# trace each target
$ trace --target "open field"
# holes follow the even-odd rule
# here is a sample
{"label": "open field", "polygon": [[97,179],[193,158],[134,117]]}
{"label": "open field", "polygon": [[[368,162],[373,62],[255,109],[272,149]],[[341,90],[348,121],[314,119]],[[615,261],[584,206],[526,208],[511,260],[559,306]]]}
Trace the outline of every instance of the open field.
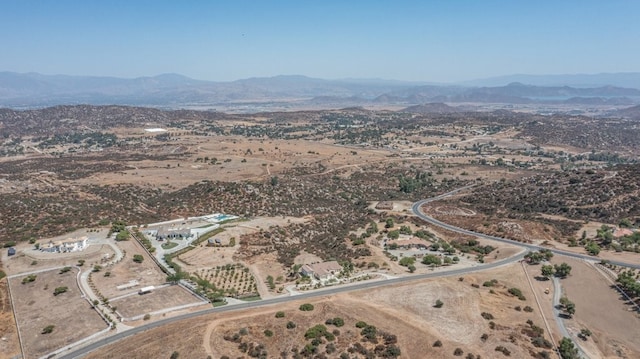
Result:
{"label": "open field", "polygon": [[[529,318],[538,326],[542,326],[542,320],[518,263],[478,275],[468,275],[461,281],[456,277],[412,283],[387,288],[334,296],[311,301],[315,309],[309,312],[301,312],[298,308],[302,302],[292,302],[285,305],[208,316],[149,331],[114,345],[103,348],[87,357],[92,358],[115,358],[128,351],[144,357],[164,357],[175,351],[186,357],[223,356],[236,357],[242,355],[236,343],[225,339],[246,328],[246,337],[242,335],[242,342],[263,344],[269,356],[279,356],[283,350],[291,357],[294,346],[301,351],[309,341],[304,339],[305,330],[317,324],[324,324],[326,319],[340,317],[346,324],[342,327],[327,326],[329,330],[339,329],[334,343],[337,348],[336,356],[358,341],[360,329],[355,328],[356,321],[364,321],[382,331],[397,336],[397,345],[402,351],[401,357],[451,358],[455,348],[489,358],[496,354],[494,347],[501,345],[507,348],[513,357],[529,357],[529,351],[534,350],[529,337],[523,333],[530,326],[526,323]],[[171,346],[154,345],[161,338],[170,338],[181,329],[192,328],[182,335],[183,340],[170,340]],[[508,294],[506,288],[519,287],[527,299],[522,301]],[[491,288],[483,287],[482,283],[495,278],[497,284]],[[532,306],[533,312],[518,311],[513,308]],[[441,308],[434,308],[434,302],[440,298],[444,304]],[[284,318],[273,318],[277,310],[285,313]],[[482,317],[483,312],[491,314],[495,319],[487,320]],[[296,327],[288,330],[286,325],[290,320]],[[434,347],[433,343],[439,339],[443,347]],[[263,333],[268,329],[274,333],[270,338]],[[487,333],[486,341],[480,338]],[[472,284],[480,284],[477,289]]]}
{"label": "open field", "polygon": [[202,303],[202,300],[196,297],[185,289],[178,285],[172,285],[155,289],[150,293],[141,295],[136,293],[122,298],[110,301],[112,307],[117,307],[117,311],[123,318],[128,319],[174,307],[186,305],[193,303]]}
{"label": "open field", "polygon": [[[14,304],[26,358],[36,358],[95,333],[107,328],[107,325],[86,299],[82,298],[82,294],[78,288],[76,281],[77,270],[73,269],[61,275],[59,270],[38,273],[33,282],[22,284],[23,277],[11,278],[11,285],[14,298],[18,299]],[[54,290],[59,287],[66,287],[68,291],[54,296]],[[53,331],[48,334],[43,334],[43,328],[54,325]]]}
{"label": "open field", "polygon": [[[91,273],[91,280],[98,293],[107,298],[111,298],[135,291],[142,287],[149,286],[156,286],[166,282],[166,276],[144,250],[137,241],[131,239],[127,241],[117,242],[117,245],[125,252],[125,256],[122,261],[112,266],[108,266],[103,268],[98,272]],[[133,280],[138,281],[138,286],[124,290],[118,290],[117,286],[128,283]],[[134,255],[142,255],[144,259],[141,263],[137,263],[132,260]],[[105,273],[109,273],[108,277]]]}
{"label": "open field", "polygon": [[[563,288],[568,298],[576,303],[576,313],[573,319],[567,321],[569,328],[575,332],[579,332],[583,328],[588,328],[593,331],[593,343],[590,338],[587,344],[594,344],[596,348],[592,349],[600,352],[603,357],[608,358],[626,357],[631,358],[640,356],[640,327],[640,314],[634,308],[624,304],[626,302],[615,289],[611,288],[611,283],[607,280],[590,265],[582,261],[562,258],[562,262],[566,262],[572,266],[571,276],[562,281]],[[552,262],[558,262],[561,260],[557,259]]]}
{"label": "open field", "polygon": [[[72,106],[12,113],[2,118],[8,138],[0,143],[0,151],[12,150],[12,155],[0,156],[0,243],[18,249],[13,257],[3,250],[1,266],[9,275],[84,262],[83,271],[102,264],[102,269],[91,274],[90,283],[98,297],[111,299],[164,283],[167,278],[135,240],[115,243],[106,240],[109,225],[118,219],[132,226],[212,213],[232,213],[243,219],[223,225],[224,231],[215,235],[222,245],[208,248],[204,242],[173,259],[185,273],[203,275],[223,290],[258,291],[262,299],[282,294],[304,280],[293,270],[301,264],[337,260],[358,275],[411,275],[402,258],[412,254],[434,253],[445,258],[445,245],[455,244],[460,262],[451,269],[504,259],[520,250],[515,247],[457,234],[425,224],[411,214],[411,203],[465,186],[474,185],[455,197],[425,205],[425,212],[453,225],[500,236],[584,253],[587,245],[600,245],[598,257],[637,261],[639,244],[635,238],[609,240],[601,231],[602,225],[640,227],[637,125],[628,121],[502,111],[473,113],[418,113],[353,109],[232,115],[213,112],[167,111],[122,107]],[[544,348],[534,348],[531,336],[543,329],[545,339],[559,339],[545,282],[533,280],[532,292],[520,264],[489,272],[417,283],[315,300],[316,311],[301,313],[294,302],[281,308],[299,326],[284,329],[271,308],[212,316],[150,331],[96,353],[94,357],[120,357],[133,353],[140,357],[168,357],[175,349],[181,357],[244,356],[238,347],[251,341],[263,345],[270,357],[308,344],[303,331],[335,315],[347,322],[335,341],[336,355],[362,340],[354,325],[360,319],[394,335],[404,358],[451,358],[455,348],[487,358],[499,355],[495,347],[503,347],[512,358],[532,357]],[[623,305],[595,272],[575,263],[573,276],[561,282],[578,309],[575,318],[567,321],[571,331],[585,325],[594,333],[584,347],[596,356],[638,356],[637,339],[632,333],[637,323],[626,318]],[[111,302],[128,317],[189,301],[172,287],[149,296],[132,296]],[[17,285],[16,303],[24,313],[44,315],[51,302],[44,294],[33,299],[29,287],[40,293],[43,280],[71,280],[71,274],[39,273],[35,282]],[[98,243],[79,253],[49,254],[33,250],[34,244],[77,235],[82,227]],[[29,324],[28,352],[44,353],[56,345],[47,342],[62,332],[63,318],[53,317],[56,327],[50,335],[39,334],[45,326]],[[385,248],[383,244],[417,237],[442,247],[434,250]],[[215,277],[216,267],[234,266],[233,279]],[[533,293],[541,300],[542,312],[552,321],[551,335],[544,326]],[[249,328],[241,343],[223,339],[244,327]],[[124,260],[109,266],[104,259],[115,252],[124,251]],[[509,288],[520,288],[527,299],[522,301],[507,293]],[[145,134],[150,124],[167,129],[165,134]],[[418,259],[414,269],[419,274],[433,270]],[[118,291],[117,286],[137,280],[137,286]],[[378,202],[392,203],[390,208],[376,209]],[[51,300],[79,294],[70,290]],[[532,279],[540,269],[526,267]],[[134,263],[133,255],[142,255],[143,263]],[[610,312],[615,319],[608,323],[603,315]],[[328,342],[320,344],[317,349],[326,351]],[[444,307],[432,307],[439,298]],[[56,127],[57,136],[45,130]],[[439,339],[443,347],[432,346]],[[268,328],[274,336],[263,335]]]}

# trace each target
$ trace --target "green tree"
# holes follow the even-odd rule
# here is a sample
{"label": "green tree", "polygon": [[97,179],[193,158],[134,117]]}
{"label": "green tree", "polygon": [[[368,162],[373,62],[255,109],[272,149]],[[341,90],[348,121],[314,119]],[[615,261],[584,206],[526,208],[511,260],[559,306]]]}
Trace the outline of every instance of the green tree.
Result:
{"label": "green tree", "polygon": [[593,256],[597,256],[599,254],[600,250],[600,248],[596,242],[590,241],[585,247],[586,251],[591,255]]}
{"label": "green tree", "polygon": [[575,346],[573,342],[570,338],[564,337],[563,338],[559,344],[559,352],[562,359],[579,359],[578,349]]}
{"label": "green tree", "polygon": [[542,276],[548,279],[550,277],[554,275],[555,271],[553,266],[551,265],[542,265],[541,270],[541,272]]}
{"label": "green tree", "polygon": [[565,278],[570,275],[570,274],[572,267],[566,263],[564,262],[559,265],[557,264],[554,266],[555,270],[555,274],[556,276],[561,278]]}
{"label": "green tree", "polygon": [[400,265],[403,266],[407,267],[414,264],[416,260],[415,257],[411,256],[412,257],[403,257],[399,262]]}
{"label": "green tree", "polygon": [[390,228],[394,227],[394,222],[392,218],[387,218],[385,222],[385,228]]}
{"label": "green tree", "polygon": [[441,257],[432,254],[428,254],[423,257],[422,262],[423,264],[428,265],[436,266],[440,266],[442,263]]}

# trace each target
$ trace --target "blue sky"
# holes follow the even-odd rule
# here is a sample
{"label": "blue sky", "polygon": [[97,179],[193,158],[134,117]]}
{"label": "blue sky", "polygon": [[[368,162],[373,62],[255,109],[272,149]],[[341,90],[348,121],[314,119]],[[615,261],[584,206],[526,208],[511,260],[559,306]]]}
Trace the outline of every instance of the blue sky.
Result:
{"label": "blue sky", "polygon": [[640,71],[640,1],[597,0],[529,1],[512,0],[370,1],[353,0],[293,1],[144,1],[140,0],[118,1],[64,1],[3,0],[0,4],[0,43],[3,49],[0,59],[0,71],[31,72],[58,74],[131,77],[151,76],[163,73],[178,73],[198,79],[220,81],[285,74],[298,74],[328,79],[347,78],[377,78],[422,81],[451,82],[511,74],[560,74]]}

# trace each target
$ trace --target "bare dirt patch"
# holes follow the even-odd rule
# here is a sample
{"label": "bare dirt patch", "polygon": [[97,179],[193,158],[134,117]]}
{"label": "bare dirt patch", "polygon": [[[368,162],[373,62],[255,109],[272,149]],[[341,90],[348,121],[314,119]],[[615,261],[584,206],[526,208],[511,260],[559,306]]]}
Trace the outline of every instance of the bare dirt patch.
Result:
{"label": "bare dirt patch", "polygon": [[111,301],[111,305],[117,308],[117,312],[124,318],[130,318],[174,307],[200,302],[203,302],[185,289],[178,285],[172,285],[165,287],[156,289],[149,293],[141,295],[136,294]]}
{"label": "bare dirt patch", "polygon": [[[38,273],[35,281],[25,284],[21,284],[23,277],[11,278],[11,287],[14,293],[16,315],[20,330],[26,357],[32,358],[41,356],[106,328],[107,325],[86,299],[82,298],[82,294],[78,288],[76,281],[77,270],[73,269],[60,275],[59,270]],[[43,329],[50,324],[55,326],[51,334],[42,334]],[[67,287],[67,291],[56,296],[52,293],[58,287]]]}
{"label": "bare dirt patch", "polygon": [[576,304],[576,313],[573,319],[564,322],[573,330],[578,332],[583,328],[589,328],[593,333],[592,339],[605,357],[620,357],[620,353],[628,358],[640,357],[640,316],[629,307],[607,280],[590,265],[582,261],[564,257],[560,258],[554,258],[554,262],[566,262],[572,266],[571,276],[566,279],[562,280],[562,286],[568,298]]}
{"label": "bare dirt patch", "polygon": [[[132,239],[128,241],[117,242],[117,245],[122,249],[125,254],[124,258],[118,263],[112,266],[104,267],[100,272],[91,273],[91,278],[98,292],[106,298],[111,298],[123,295],[131,291],[136,291],[140,288],[146,286],[156,286],[166,282],[166,276],[138,243]],[[133,280],[137,280],[140,284],[135,288],[122,291],[118,290],[117,286],[125,284]],[[143,255],[143,263],[136,263],[132,259],[135,254]],[[110,276],[105,276],[108,271]]]}

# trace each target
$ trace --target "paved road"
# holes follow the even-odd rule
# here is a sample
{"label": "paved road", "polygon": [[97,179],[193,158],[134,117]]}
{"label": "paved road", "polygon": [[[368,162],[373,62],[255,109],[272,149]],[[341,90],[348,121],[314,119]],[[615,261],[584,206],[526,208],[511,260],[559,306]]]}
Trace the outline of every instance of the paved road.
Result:
{"label": "paved road", "polygon": [[457,276],[490,269],[518,261],[524,258],[525,250],[518,255],[496,262],[470,268],[462,268],[448,271],[444,271],[422,274],[416,274],[397,278],[374,281],[363,282],[355,284],[333,287],[321,290],[306,292],[293,296],[280,297],[251,302],[247,302],[235,305],[229,305],[181,315],[146,324],[142,326],[131,329],[100,340],[85,347],[74,351],[59,357],[65,359],[79,358],[86,354],[103,346],[113,343],[130,336],[155,328],[160,327],[178,321],[196,317],[213,313],[219,313],[272,305],[305,299],[332,295],[340,293],[366,289],[387,286],[395,284],[430,278]]}
{"label": "paved road", "polygon": [[[442,199],[450,196],[462,190],[471,187],[468,186],[433,198],[420,201],[413,203],[412,210],[416,216],[429,223],[454,232],[465,234],[499,242],[523,247],[529,250],[533,250],[548,249],[555,254],[562,255],[574,258],[591,261],[598,260],[598,258],[584,254],[577,253],[525,243],[519,242],[504,238],[493,236],[471,231],[442,222],[426,215],[420,210],[421,206],[427,203]],[[640,269],[640,264],[636,263],[631,263],[613,260],[607,261],[612,264],[629,268]]]}
{"label": "paved road", "polygon": [[[554,317],[558,326],[563,337],[572,338],[567,329],[565,325],[559,309],[560,307],[560,301],[562,289],[561,287],[560,280],[554,276],[553,281],[554,286],[553,305],[553,311]],[[579,341],[573,340],[581,358],[589,358],[582,349],[580,345]]]}
{"label": "paved road", "polygon": [[[431,224],[456,232],[522,247],[526,250],[515,256],[499,261],[474,267],[422,274],[418,274],[402,277],[335,287],[303,293],[293,296],[280,297],[209,309],[197,312],[189,313],[146,324],[114,335],[100,340],[83,348],[74,351],[60,357],[66,359],[79,358],[92,351],[130,336],[178,321],[213,313],[235,311],[250,308],[273,305],[291,301],[331,295],[335,294],[384,286],[423,279],[450,276],[457,276],[494,268],[517,261],[522,259],[528,250],[538,250],[546,247],[523,243],[470,231],[444,223],[428,216],[421,212],[420,208],[423,204],[442,199],[472,187],[473,185],[457,189],[439,196],[417,202],[413,205],[412,210],[418,217]],[[594,260],[594,258],[589,256],[555,249],[550,250],[555,253],[581,259]],[[640,269],[640,264],[633,264],[615,261],[609,261],[613,264]]]}

